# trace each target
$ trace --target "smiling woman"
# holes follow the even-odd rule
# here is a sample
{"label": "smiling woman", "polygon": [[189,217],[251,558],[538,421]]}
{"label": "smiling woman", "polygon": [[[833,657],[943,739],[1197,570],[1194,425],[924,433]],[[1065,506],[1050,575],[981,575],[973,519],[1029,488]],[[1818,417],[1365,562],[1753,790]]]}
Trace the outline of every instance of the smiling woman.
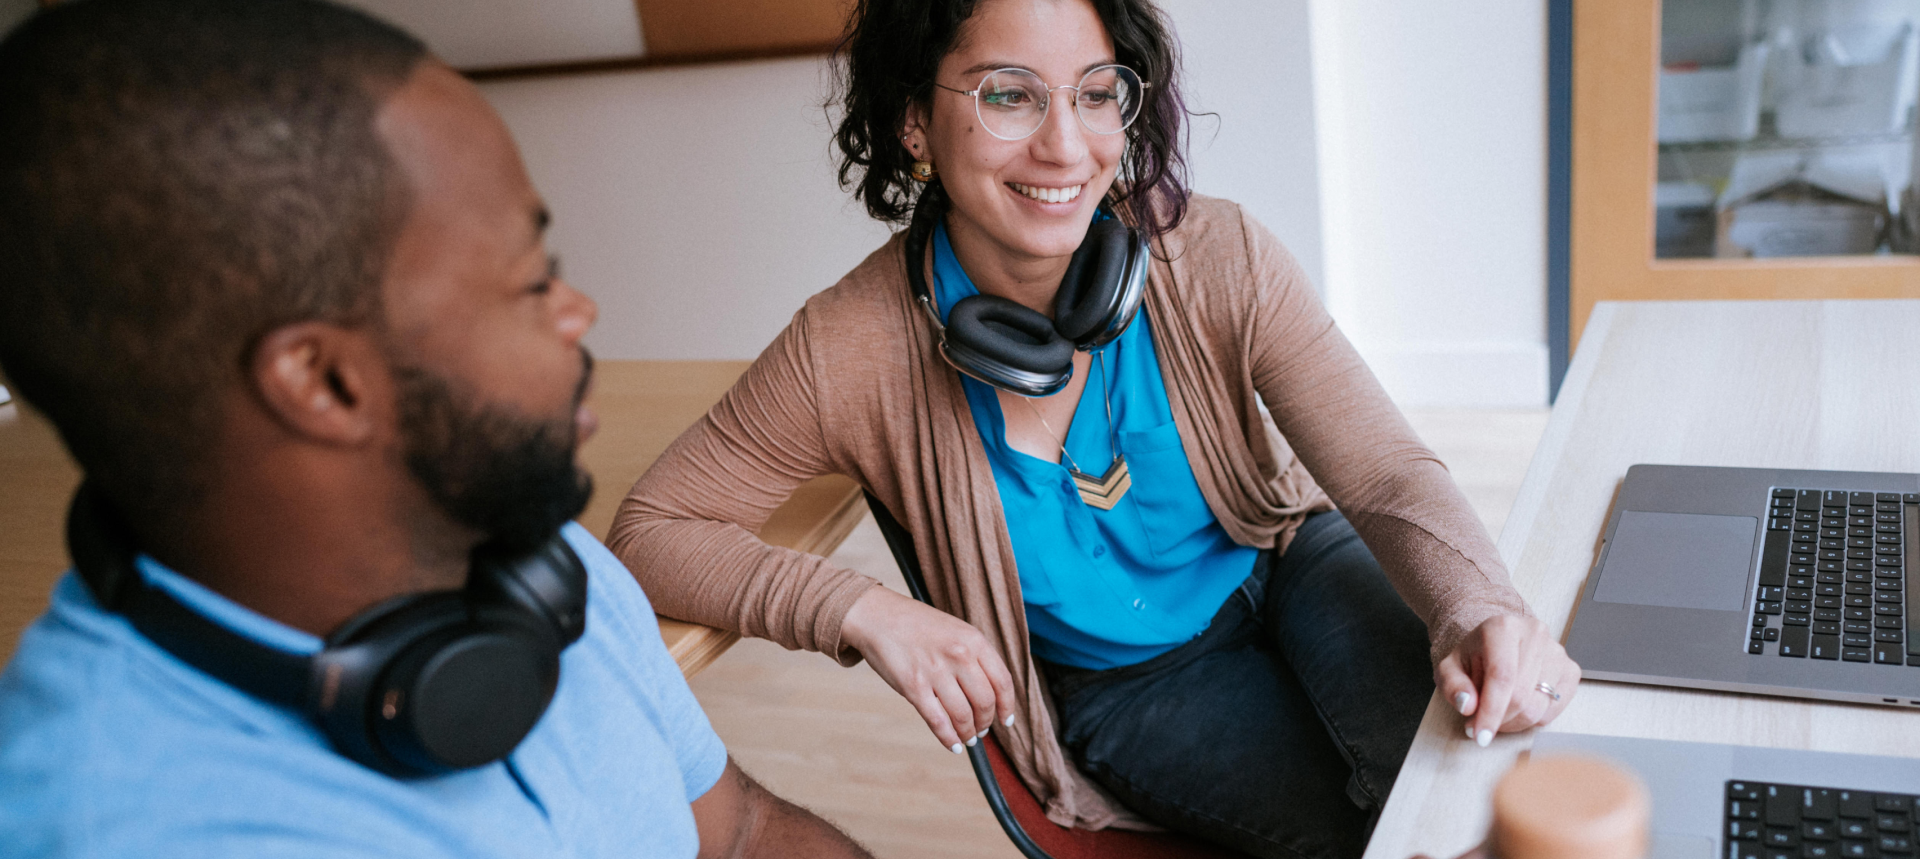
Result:
{"label": "smiling woman", "polygon": [[[831,654],[848,665],[863,658],[917,709],[939,742],[958,753],[991,730],[1054,823],[1089,828],[1158,824],[1259,856],[1359,856],[1373,815],[1385,801],[1436,682],[1477,741],[1551,721],[1567,704],[1580,673],[1514,591],[1487,535],[1438,460],[1418,440],[1328,316],[1288,251],[1235,204],[1187,193],[1178,53],[1169,21],[1147,0],[863,0],[844,49],[840,176],[876,218],[908,227],[801,311],[721,403],[659,459],[623,502],[609,540],[665,613]],[[909,530],[934,609],[815,558],[766,546],[750,535],[799,482],[827,472],[853,476]]]}

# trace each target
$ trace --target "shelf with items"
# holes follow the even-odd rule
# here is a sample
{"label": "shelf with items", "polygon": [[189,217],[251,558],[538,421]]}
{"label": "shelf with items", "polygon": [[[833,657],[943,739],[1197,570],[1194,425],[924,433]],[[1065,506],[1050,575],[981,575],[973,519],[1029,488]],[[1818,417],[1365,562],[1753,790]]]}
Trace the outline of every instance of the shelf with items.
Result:
{"label": "shelf with items", "polygon": [[1912,253],[1916,245],[1909,223],[1913,147],[1911,134],[1804,139],[1804,145],[1661,148],[1654,193],[1656,259],[1717,258],[1723,259]]}
{"label": "shelf with items", "polygon": [[1914,138],[1913,131],[1909,129],[1905,131],[1795,138],[1770,135],[1763,135],[1743,140],[1707,140],[1658,143],[1658,150],[1663,156],[1669,153],[1769,151],[1776,150],[1798,150],[1885,144],[1901,144],[1912,146]]}

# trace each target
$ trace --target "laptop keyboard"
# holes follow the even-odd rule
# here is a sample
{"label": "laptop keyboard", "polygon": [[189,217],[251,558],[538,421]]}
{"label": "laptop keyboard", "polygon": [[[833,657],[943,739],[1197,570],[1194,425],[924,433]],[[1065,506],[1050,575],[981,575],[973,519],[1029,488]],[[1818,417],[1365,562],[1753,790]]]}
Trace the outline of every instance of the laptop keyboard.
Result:
{"label": "laptop keyboard", "polygon": [[1915,835],[1913,825],[1916,796],[1740,781],[1728,781],[1725,807],[1726,859],[1832,859],[1836,857],[1913,857]]}
{"label": "laptop keyboard", "polygon": [[1884,493],[1775,487],[1770,493],[1768,521],[1748,648],[1750,654],[1920,667],[1920,635],[1910,636],[1910,619],[1920,614],[1920,594],[1905,586],[1904,570],[1920,568],[1920,493]]}

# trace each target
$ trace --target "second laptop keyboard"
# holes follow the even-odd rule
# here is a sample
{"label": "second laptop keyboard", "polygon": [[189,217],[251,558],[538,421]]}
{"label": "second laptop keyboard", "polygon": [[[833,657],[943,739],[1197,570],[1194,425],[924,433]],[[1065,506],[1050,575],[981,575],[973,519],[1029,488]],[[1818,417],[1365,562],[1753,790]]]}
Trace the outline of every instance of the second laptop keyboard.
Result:
{"label": "second laptop keyboard", "polygon": [[1878,857],[1913,859],[1915,796],[1839,789],[1738,781],[1728,781],[1725,814],[1725,859],[1822,859]]}

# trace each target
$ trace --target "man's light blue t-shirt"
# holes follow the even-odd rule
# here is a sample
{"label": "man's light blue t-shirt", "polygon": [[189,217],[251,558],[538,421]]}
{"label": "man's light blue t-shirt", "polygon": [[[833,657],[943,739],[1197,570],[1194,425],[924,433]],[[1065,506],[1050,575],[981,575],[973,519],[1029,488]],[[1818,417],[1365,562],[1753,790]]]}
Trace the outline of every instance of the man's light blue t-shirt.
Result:
{"label": "man's light blue t-shirt", "polygon": [[[689,803],[717,783],[728,757],[662,642],[649,601],[623,565],[582,527],[569,523],[563,534],[588,569],[590,594],[585,635],[564,653],[556,698],[535,728],[506,760],[471,770],[419,780],[395,780],[340,757],[307,719],[228,687],[160,650],[119,616],[104,612],[74,573],[58,582],[49,611],[28,629],[0,682],[0,853],[8,857],[580,857],[692,857],[698,841]],[[142,575],[204,615],[270,646],[301,652],[317,652],[320,639],[260,616],[142,556]]]}

